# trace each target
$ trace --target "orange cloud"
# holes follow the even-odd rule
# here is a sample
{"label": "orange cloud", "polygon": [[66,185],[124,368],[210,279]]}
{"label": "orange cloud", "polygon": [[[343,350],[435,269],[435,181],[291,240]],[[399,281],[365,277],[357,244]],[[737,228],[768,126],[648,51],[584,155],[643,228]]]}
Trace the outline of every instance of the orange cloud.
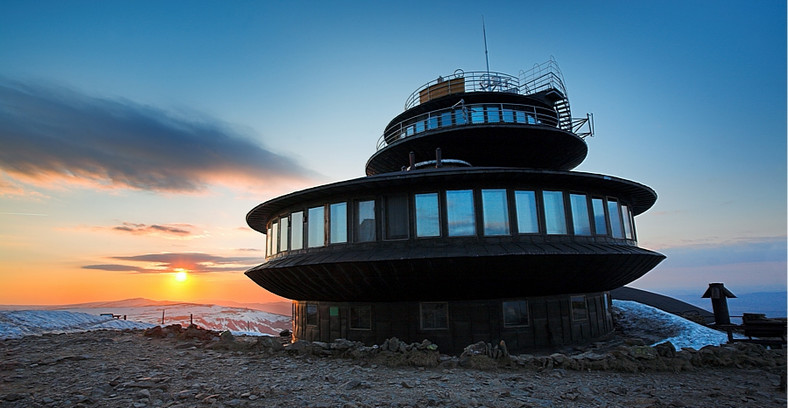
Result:
{"label": "orange cloud", "polygon": [[161,253],[159,254],[147,254],[131,256],[118,256],[109,258],[119,261],[129,262],[132,264],[124,263],[98,264],[81,266],[85,269],[100,270],[115,272],[154,273],[170,273],[178,268],[185,269],[192,273],[239,272],[243,272],[261,262],[261,257],[225,257],[201,253]]}

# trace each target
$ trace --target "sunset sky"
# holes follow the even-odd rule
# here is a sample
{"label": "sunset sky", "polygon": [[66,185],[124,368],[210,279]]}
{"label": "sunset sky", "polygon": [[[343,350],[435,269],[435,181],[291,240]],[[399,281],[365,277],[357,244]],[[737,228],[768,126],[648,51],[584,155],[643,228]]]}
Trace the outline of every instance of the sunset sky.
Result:
{"label": "sunset sky", "polygon": [[[264,236],[246,226],[245,213],[264,200],[310,186],[359,177],[386,123],[402,111],[407,96],[422,84],[460,68],[467,71],[485,69],[482,15],[486,24],[490,69],[514,75],[554,56],[562,70],[575,117],[594,112],[597,135],[587,140],[590,155],[577,170],[619,176],[651,186],[660,196],[654,208],[637,218],[639,245],[668,255],[667,261],[631,286],[667,294],[687,291],[702,294],[709,282],[724,282],[733,292],[786,291],[786,2],[770,0],[747,3],[724,1],[497,2],[388,2],[25,1],[7,0],[0,5],[0,304],[58,304],[142,297],[160,300],[222,300],[261,302],[279,299],[246,279],[242,271],[263,261]],[[187,280],[174,279],[179,270],[189,271]]]}

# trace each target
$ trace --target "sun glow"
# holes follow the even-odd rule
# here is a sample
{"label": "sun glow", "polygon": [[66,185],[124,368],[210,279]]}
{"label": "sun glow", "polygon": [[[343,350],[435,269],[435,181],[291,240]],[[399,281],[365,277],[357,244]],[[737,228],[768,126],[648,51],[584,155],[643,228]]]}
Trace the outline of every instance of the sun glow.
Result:
{"label": "sun glow", "polygon": [[174,271],[176,271],[175,276],[175,280],[179,282],[183,282],[187,280],[188,276],[188,275],[187,271],[180,268],[179,268]]}

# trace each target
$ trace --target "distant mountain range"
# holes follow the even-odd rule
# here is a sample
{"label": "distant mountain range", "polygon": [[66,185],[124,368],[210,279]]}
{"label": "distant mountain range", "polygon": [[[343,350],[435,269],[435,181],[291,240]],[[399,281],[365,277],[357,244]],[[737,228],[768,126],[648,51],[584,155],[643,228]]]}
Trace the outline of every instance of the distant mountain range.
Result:
{"label": "distant mountain range", "polygon": [[215,330],[225,330],[276,335],[286,329],[291,329],[290,302],[250,303],[227,302],[223,305],[166,301],[158,301],[141,298],[136,298],[117,301],[97,302],[63,305],[0,305],[0,310],[54,310],[86,313],[94,315],[111,314],[118,318],[158,325],[163,324],[180,324],[184,326],[193,323],[205,328]]}

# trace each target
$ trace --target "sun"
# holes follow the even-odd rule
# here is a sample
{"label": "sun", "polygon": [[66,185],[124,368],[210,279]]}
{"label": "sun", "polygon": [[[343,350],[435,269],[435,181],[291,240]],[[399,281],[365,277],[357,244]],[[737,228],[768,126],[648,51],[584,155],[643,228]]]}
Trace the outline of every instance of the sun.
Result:
{"label": "sun", "polygon": [[187,280],[188,276],[188,272],[180,268],[179,267],[176,271],[175,276],[175,280],[179,282],[183,282]]}

